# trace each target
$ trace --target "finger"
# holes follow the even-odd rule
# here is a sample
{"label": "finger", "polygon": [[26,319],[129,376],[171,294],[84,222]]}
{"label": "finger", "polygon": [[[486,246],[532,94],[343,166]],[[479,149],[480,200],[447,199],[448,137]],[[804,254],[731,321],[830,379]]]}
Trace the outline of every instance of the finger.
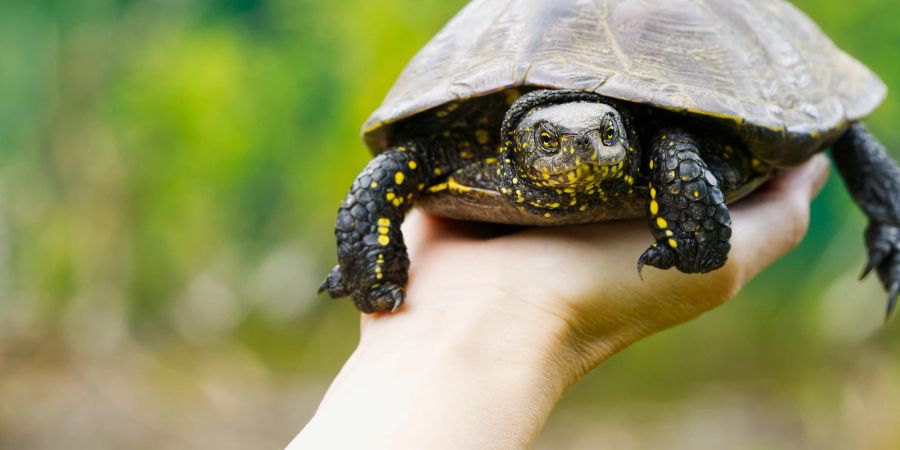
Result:
{"label": "finger", "polygon": [[437,238],[443,231],[438,223],[436,219],[415,207],[407,216],[401,227],[406,245],[410,252],[417,249],[421,248]]}
{"label": "finger", "polygon": [[808,200],[816,197],[827,179],[830,165],[827,157],[823,154],[818,154],[802,165],[782,172],[770,180],[745,201],[739,203],[738,208],[764,199],[767,194],[782,196],[789,194],[807,194]]}
{"label": "finger", "polygon": [[817,155],[802,166],[783,172],[761,188],[750,197],[736,205],[732,210],[733,231],[731,262],[741,266],[747,279],[751,278],[764,268],[783,256],[799,244],[806,233],[809,222],[809,206],[813,198],[818,195],[827,179],[830,164],[824,155]]}

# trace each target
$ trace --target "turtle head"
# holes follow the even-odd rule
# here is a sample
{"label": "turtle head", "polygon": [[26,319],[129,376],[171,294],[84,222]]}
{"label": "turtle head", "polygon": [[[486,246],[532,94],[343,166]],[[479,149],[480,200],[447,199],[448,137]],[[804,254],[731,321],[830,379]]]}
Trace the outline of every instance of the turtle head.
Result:
{"label": "turtle head", "polygon": [[504,148],[503,164],[504,183],[523,181],[535,189],[580,191],[587,190],[600,184],[633,183],[640,159],[637,138],[626,107],[614,101],[592,93],[568,90],[539,90],[526,94],[515,101],[507,112],[503,122]]}
{"label": "turtle head", "polygon": [[546,207],[554,210],[541,212],[546,216],[574,208],[581,211],[589,204],[597,201],[609,192],[629,191],[638,176],[640,158],[637,134],[632,124],[627,106],[593,93],[569,90],[537,90],[522,96],[511,105],[504,118],[502,126],[503,146],[499,163],[500,190],[513,201],[541,210]]}
{"label": "turtle head", "polygon": [[622,114],[611,105],[596,102],[575,101],[534,108],[521,119],[515,129],[513,143],[513,163],[524,178],[559,187],[577,187],[624,177],[631,168],[634,155]]}

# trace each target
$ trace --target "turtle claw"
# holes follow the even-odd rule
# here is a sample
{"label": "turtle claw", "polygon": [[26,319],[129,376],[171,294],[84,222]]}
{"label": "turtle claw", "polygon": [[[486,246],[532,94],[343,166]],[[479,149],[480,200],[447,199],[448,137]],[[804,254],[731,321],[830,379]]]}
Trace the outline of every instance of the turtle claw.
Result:
{"label": "turtle claw", "polygon": [[889,320],[897,301],[898,295],[900,292],[900,281],[894,283],[889,291],[888,296],[888,302],[885,317],[885,321]]}
{"label": "turtle claw", "polygon": [[870,272],[875,268],[880,266],[885,259],[889,256],[892,250],[892,238],[889,227],[878,225],[868,227],[866,235],[866,240],[869,254],[869,258],[867,264],[861,272],[859,276],[860,281],[867,277]]}
{"label": "turtle claw", "polygon": [[642,270],[645,265],[647,265],[665,270],[670,268],[674,265],[676,256],[673,250],[666,246],[657,243],[648,248],[639,258],[637,264],[637,271],[639,276],[643,281]]}
{"label": "turtle claw", "polygon": [[387,282],[382,284],[371,287],[363,294],[353,296],[354,301],[359,309],[366,313],[370,313],[386,311],[394,312],[402,306],[405,298],[405,293],[403,288],[391,282]]}
{"label": "turtle claw", "polygon": [[348,291],[342,277],[340,267],[336,265],[332,269],[329,274],[323,281],[319,287],[317,293],[320,294],[327,291],[332,298],[337,298],[347,296],[349,292]]}
{"label": "turtle claw", "polygon": [[858,281],[862,281],[868,276],[872,269],[876,267],[883,259],[885,255],[873,255],[868,261],[866,265],[860,273],[858,277]]}
{"label": "turtle claw", "polygon": [[888,300],[886,312],[886,320],[889,318],[896,305],[900,288],[900,227],[876,223],[871,223],[866,231],[866,240],[869,256],[869,260],[861,275],[861,278],[866,276],[873,269],[878,273],[878,277],[888,293]]}

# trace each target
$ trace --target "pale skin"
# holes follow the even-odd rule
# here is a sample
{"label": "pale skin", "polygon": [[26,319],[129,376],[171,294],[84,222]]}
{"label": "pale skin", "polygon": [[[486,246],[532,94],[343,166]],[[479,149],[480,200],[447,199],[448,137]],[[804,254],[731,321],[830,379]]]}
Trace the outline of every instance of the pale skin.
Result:
{"label": "pale skin", "polygon": [[313,418],[289,445],[287,449],[519,449],[531,447],[556,403],[568,388],[615,353],[646,336],[693,319],[731,299],[755,275],[799,244],[808,228],[810,203],[827,179],[829,164],[821,154],[802,166],[786,171],[730,209],[733,225],[732,249],[725,267],[702,275],[646,268],[640,280],[634,262],[651,240],[643,220],[575,226],[513,230],[495,226],[449,222],[414,212],[403,226],[412,263],[406,303],[398,312],[362,315],[360,343],[328,390]]}

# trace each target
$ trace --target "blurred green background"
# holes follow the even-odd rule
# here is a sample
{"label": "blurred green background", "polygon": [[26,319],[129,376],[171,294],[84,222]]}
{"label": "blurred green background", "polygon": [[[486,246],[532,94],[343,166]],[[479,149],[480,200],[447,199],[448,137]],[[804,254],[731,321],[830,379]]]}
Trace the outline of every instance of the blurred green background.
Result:
{"label": "blurred green background", "polygon": [[[334,261],[332,227],[336,207],[368,155],[358,136],[359,126],[380,101],[408,59],[466,2],[459,0],[404,0],[313,2],[308,0],[156,1],[115,0],[53,1],[4,0],[0,5],[0,449],[86,448],[101,449],[277,448],[286,444],[311,414],[331,378],[354,347],[359,317],[349,302],[315,298],[315,287]],[[730,304],[686,326],[657,335],[620,354],[575,387],[549,422],[538,449],[899,449],[900,438],[900,322],[882,325],[884,294],[874,278],[860,284],[854,280],[863,263],[863,219],[834,175],[814,206],[811,230],[801,247],[758,278]],[[795,1],[843,48],[872,68],[890,87],[888,100],[870,119],[871,128],[900,157],[900,10],[895,0]]]}

